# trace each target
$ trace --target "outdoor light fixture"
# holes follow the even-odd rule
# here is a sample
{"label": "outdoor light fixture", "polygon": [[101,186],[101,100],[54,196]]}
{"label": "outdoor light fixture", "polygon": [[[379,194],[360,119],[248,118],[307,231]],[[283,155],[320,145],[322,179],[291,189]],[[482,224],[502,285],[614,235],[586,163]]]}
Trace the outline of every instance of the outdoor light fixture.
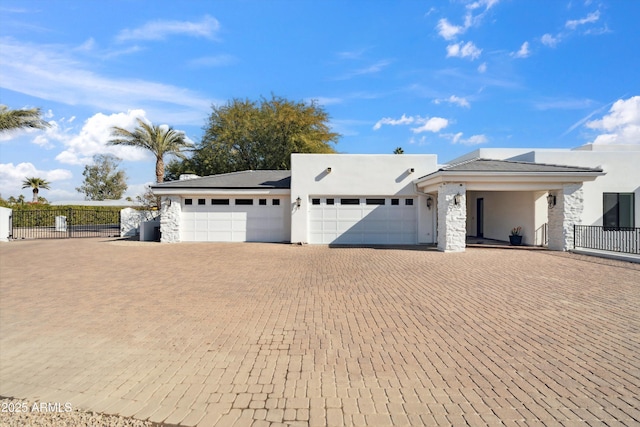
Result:
{"label": "outdoor light fixture", "polygon": [[332,169],[331,167],[327,167],[326,170],[327,175],[329,173],[331,173]]}
{"label": "outdoor light fixture", "polygon": [[426,200],[426,205],[428,209],[431,209],[433,203],[433,199],[430,195]]}
{"label": "outdoor light fixture", "polygon": [[556,196],[550,193],[547,197],[548,206],[549,208],[553,208],[556,204]]}
{"label": "outdoor light fixture", "polygon": [[457,205],[455,206],[460,205],[461,201],[461,195],[462,194],[458,193],[454,196],[454,204]]}
{"label": "outdoor light fixture", "polygon": [[409,171],[409,173],[414,173],[415,171],[415,169],[414,168],[410,168]]}
{"label": "outdoor light fixture", "polygon": [[300,208],[301,204],[301,198],[299,197],[297,197],[296,202],[296,207],[299,208]]}
{"label": "outdoor light fixture", "polygon": [[169,208],[172,204],[172,199],[168,198],[165,199],[165,200],[167,204],[167,205]]}

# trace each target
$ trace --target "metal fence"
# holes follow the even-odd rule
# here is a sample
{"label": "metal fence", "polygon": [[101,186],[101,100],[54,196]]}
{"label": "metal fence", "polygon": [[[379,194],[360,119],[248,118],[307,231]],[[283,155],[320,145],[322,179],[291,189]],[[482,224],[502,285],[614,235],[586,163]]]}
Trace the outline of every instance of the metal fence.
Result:
{"label": "metal fence", "polygon": [[12,214],[12,239],[78,238],[85,237],[120,237],[120,212],[113,210],[90,210],[68,209],[57,209],[55,210],[14,210]]}
{"label": "metal fence", "polygon": [[635,254],[640,254],[640,228],[613,228],[597,226],[574,225],[574,244],[576,248],[581,248]]}

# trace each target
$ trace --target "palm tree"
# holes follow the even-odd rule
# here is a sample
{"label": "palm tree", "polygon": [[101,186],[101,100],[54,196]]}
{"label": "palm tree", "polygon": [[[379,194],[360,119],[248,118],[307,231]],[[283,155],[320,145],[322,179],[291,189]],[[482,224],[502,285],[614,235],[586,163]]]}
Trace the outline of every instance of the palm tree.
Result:
{"label": "palm tree", "polygon": [[177,131],[170,127],[154,125],[137,118],[138,125],[132,132],[126,129],[119,127],[112,127],[112,138],[109,142],[109,145],[121,145],[137,147],[145,149],[153,153],[156,158],[156,179],[158,183],[162,183],[164,179],[164,156],[168,154],[172,154],[184,159],[185,157],[182,151],[192,147],[192,144],[185,140],[186,136],[183,132]]}
{"label": "palm tree", "polygon": [[38,194],[40,188],[45,189],[50,189],[50,182],[47,181],[41,178],[35,177],[30,177],[32,178],[27,177],[23,182],[22,188],[33,188],[33,203],[38,203]]}
{"label": "palm tree", "polygon": [[393,153],[396,154],[404,154],[404,150],[400,147],[397,147],[394,151]]}
{"label": "palm tree", "polygon": [[41,118],[41,112],[39,108],[12,110],[5,105],[0,105],[0,133],[16,129],[34,128],[39,129],[43,129],[50,126],[50,124]]}

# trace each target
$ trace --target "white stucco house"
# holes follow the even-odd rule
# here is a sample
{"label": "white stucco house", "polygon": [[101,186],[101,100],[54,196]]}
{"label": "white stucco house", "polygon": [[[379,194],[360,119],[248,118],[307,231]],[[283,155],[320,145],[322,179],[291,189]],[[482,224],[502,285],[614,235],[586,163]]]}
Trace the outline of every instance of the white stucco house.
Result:
{"label": "white stucco house", "polygon": [[444,165],[439,165],[435,155],[292,154],[290,171],[247,171],[203,177],[185,176],[182,180],[153,185],[152,190],[162,199],[161,222],[161,242],[208,241],[248,241],[320,244],[437,244],[439,251],[463,251],[468,235],[507,241],[511,228],[522,226],[524,244],[545,245],[554,250],[573,250],[574,224],[598,225],[612,228],[633,227],[640,223],[640,146],[588,145],[574,149],[481,149],[473,151]]}

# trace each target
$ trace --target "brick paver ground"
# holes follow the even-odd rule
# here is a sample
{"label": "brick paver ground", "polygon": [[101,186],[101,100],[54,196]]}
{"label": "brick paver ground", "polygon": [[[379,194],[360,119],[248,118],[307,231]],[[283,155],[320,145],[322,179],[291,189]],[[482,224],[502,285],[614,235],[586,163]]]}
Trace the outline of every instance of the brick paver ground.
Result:
{"label": "brick paver ground", "polygon": [[0,244],[0,395],[49,402],[69,402],[75,407],[181,425],[223,426],[548,425],[638,425],[640,421],[640,265],[541,251],[472,248],[461,254],[446,254],[424,249],[337,248],[267,244],[163,244],[77,239],[57,241],[29,241]]}

